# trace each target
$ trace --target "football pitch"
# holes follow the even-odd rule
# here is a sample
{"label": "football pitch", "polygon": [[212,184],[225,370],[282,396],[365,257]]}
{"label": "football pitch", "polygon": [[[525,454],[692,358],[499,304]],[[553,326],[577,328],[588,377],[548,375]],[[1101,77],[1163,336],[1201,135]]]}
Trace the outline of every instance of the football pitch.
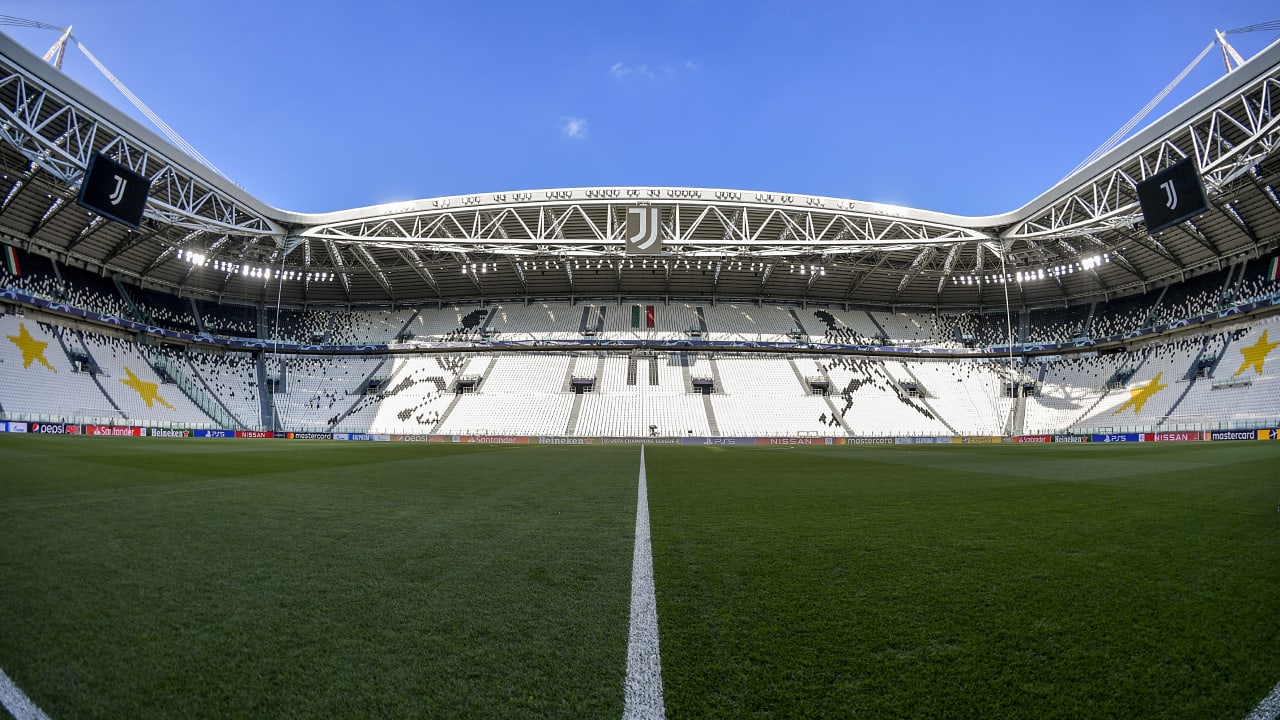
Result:
{"label": "football pitch", "polygon": [[[640,449],[627,446],[561,447],[300,441],[0,436],[0,668],[49,718],[413,717],[622,718]],[[1054,446],[646,447],[645,457],[665,709],[669,718],[837,717],[1244,718],[1277,686],[1280,670],[1280,442]]]}

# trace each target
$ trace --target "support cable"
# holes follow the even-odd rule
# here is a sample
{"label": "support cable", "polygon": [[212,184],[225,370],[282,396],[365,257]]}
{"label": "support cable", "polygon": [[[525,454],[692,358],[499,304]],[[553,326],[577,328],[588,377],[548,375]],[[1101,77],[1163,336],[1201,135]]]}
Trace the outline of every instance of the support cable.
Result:
{"label": "support cable", "polygon": [[43,30],[54,30],[64,35],[46,57],[46,61],[54,60],[57,49],[55,67],[61,67],[62,51],[68,38],[75,40],[76,45],[88,60],[149,120],[174,144],[185,153],[229,181],[228,177],[181,136],[152,110],[100,61],[93,55],[83,43],[70,32],[70,28],[63,28],[50,24],[9,15],[0,15],[0,25]]}
{"label": "support cable", "polygon": [[1062,180],[1073,175],[1111,150],[1141,122],[1208,54],[1217,43],[1216,39],[1205,47],[1193,61],[1170,83],[1133,117],[1084,160],[1069,172]]}

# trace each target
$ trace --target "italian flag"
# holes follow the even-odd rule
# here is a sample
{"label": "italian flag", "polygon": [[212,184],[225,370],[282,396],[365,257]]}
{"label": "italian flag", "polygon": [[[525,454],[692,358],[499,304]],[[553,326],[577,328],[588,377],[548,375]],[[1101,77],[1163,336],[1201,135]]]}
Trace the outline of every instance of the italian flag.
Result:
{"label": "italian flag", "polygon": [[1280,256],[1271,258],[1267,278],[1273,280],[1280,279]]}
{"label": "italian flag", "polygon": [[636,329],[641,328],[641,319],[643,313],[644,327],[652,329],[655,325],[655,308],[651,305],[646,306],[636,305],[632,305],[631,320],[631,328]]}
{"label": "italian flag", "polygon": [[8,272],[15,277],[21,274],[15,247],[5,245],[5,259]]}

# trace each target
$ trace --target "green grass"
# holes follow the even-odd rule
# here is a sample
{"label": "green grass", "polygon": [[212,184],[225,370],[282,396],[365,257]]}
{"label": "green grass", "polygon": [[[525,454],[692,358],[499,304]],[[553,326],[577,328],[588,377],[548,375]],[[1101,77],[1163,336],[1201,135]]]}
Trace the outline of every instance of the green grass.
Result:
{"label": "green grass", "polygon": [[[407,444],[0,436],[0,665],[52,718],[515,717],[619,718],[622,708],[638,451],[625,447],[515,447]],[[1206,443],[1158,446],[701,448],[651,447],[646,450],[665,695],[671,717],[1082,717],[1243,718],[1280,680],[1280,443]]]}
{"label": "green grass", "polygon": [[1244,443],[1114,447],[773,448],[648,450],[647,463],[667,709],[671,717],[830,717],[1243,718],[1280,679],[1280,444]]}
{"label": "green grass", "polygon": [[622,706],[635,498],[636,452],[625,447],[566,453],[563,449],[294,442],[21,437],[0,436],[4,480],[0,482],[0,665],[52,718],[292,717],[620,717]]}

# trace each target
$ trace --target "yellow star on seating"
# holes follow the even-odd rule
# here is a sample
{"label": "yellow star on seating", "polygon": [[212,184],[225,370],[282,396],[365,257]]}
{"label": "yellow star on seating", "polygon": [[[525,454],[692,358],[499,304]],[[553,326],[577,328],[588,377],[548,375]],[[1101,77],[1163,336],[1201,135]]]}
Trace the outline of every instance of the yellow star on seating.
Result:
{"label": "yellow star on seating", "polygon": [[1112,414],[1119,414],[1129,407],[1133,406],[1135,415],[1141,412],[1146,402],[1153,396],[1160,391],[1167,388],[1168,386],[1160,383],[1163,373],[1161,371],[1157,376],[1144,385],[1130,389],[1131,397],[1117,410]]}
{"label": "yellow star on seating", "polygon": [[44,356],[45,349],[49,343],[37,340],[31,336],[24,323],[20,323],[18,336],[7,336],[22,352],[24,369],[29,368],[33,361],[37,360],[52,372],[57,372]]}
{"label": "yellow star on seating", "polygon": [[125,371],[129,379],[122,379],[121,382],[135,390],[139,394],[140,398],[146,402],[148,408],[153,408],[153,401],[157,401],[164,406],[171,410],[175,410],[165,399],[158,395],[158,384],[144,381],[140,379],[134,374],[130,368],[126,366]]}
{"label": "yellow star on seating", "polygon": [[1233,374],[1232,378],[1241,375],[1248,367],[1252,366],[1260,376],[1263,371],[1263,363],[1268,354],[1280,344],[1280,342],[1268,342],[1267,330],[1264,330],[1259,339],[1254,345],[1240,350],[1244,360],[1237,371]]}

